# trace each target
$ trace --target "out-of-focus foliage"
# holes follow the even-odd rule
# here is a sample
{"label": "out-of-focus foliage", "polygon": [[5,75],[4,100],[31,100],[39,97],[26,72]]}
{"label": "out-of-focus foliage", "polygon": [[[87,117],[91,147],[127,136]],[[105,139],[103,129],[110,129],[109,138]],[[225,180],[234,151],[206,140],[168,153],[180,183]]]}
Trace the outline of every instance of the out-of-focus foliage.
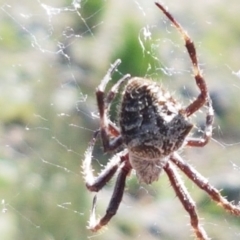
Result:
{"label": "out-of-focus foliage", "polygon": [[[113,78],[113,82],[126,73],[155,79],[172,91],[176,97],[186,104],[198,94],[191,71],[191,65],[180,36],[151,1],[96,1],[92,0],[76,1],[16,1],[10,0],[1,4],[0,51],[1,61],[0,78],[0,134],[0,192],[2,207],[0,218],[0,239],[8,240],[23,239],[62,239],[66,240],[87,239],[92,236],[97,240],[140,239],[192,239],[188,216],[175,196],[164,173],[160,180],[151,186],[140,185],[134,175],[127,182],[126,193],[117,215],[112,220],[107,229],[96,236],[91,234],[86,228],[90,212],[93,195],[86,190],[81,175],[81,166],[85,150],[94,130],[98,128],[97,112],[94,91],[110,65],[118,57],[123,61]],[[187,149],[181,154],[189,161],[219,189],[224,188],[223,194],[228,195],[230,200],[238,200],[240,191],[239,168],[240,113],[239,98],[240,87],[239,76],[239,6],[238,1],[214,1],[214,3],[181,1],[167,1],[169,9],[189,33],[195,42],[199,55],[202,68],[212,96],[216,113],[216,119],[213,140],[203,149]],[[202,221],[212,239],[236,239],[240,232],[238,218],[230,216],[218,207],[201,191],[186,179],[186,184],[197,204]],[[111,181],[99,195],[98,213],[104,213],[115,183]],[[109,155],[102,155],[100,140],[94,152],[94,167],[99,171],[106,162]],[[204,114],[191,118],[199,130],[204,123]],[[111,113],[117,119],[116,106]],[[119,104],[115,100],[114,107]]]}

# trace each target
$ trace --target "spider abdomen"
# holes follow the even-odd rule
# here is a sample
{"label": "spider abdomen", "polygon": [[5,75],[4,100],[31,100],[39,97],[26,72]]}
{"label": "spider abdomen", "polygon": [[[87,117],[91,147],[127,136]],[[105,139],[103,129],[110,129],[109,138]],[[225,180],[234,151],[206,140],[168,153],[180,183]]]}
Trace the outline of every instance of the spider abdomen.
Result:
{"label": "spider abdomen", "polygon": [[[178,149],[182,146],[186,137],[192,128],[193,126],[187,119],[185,116],[181,106],[177,103],[167,91],[163,90],[161,86],[155,82],[141,78],[132,78],[129,81],[124,90],[120,110],[120,122],[119,122],[122,138],[130,153],[130,160],[140,179],[147,183],[157,180],[160,170],[153,170],[153,166],[159,169],[164,165],[167,156]],[[151,178],[147,177],[146,181],[139,175],[145,175],[147,170],[142,171],[143,167],[143,162],[147,162],[145,168],[157,176]]]}

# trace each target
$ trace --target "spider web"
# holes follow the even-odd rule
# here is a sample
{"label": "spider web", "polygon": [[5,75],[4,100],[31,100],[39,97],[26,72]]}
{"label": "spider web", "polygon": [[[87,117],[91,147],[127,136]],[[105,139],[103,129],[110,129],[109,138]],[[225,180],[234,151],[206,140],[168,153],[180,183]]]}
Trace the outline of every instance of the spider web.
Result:
{"label": "spider web", "polygon": [[[0,216],[0,238],[8,240],[17,239],[155,239],[191,239],[191,234],[188,217],[173,192],[164,173],[159,181],[150,186],[140,185],[134,176],[128,180],[125,196],[117,215],[110,223],[107,231],[92,235],[86,228],[91,206],[93,195],[87,191],[82,180],[80,165],[88,143],[94,130],[98,128],[98,117],[94,95],[95,89],[112,61],[120,57],[122,62],[112,81],[127,73],[156,79],[174,94],[183,104],[187,104],[198,94],[192,75],[191,66],[180,36],[151,1],[96,1],[92,0],[76,1],[13,1],[9,0],[0,2],[1,20],[0,36],[1,52],[1,80],[0,84],[1,124],[0,192],[2,207],[2,212]],[[200,63],[210,89],[216,113],[216,118],[213,139],[204,149],[187,149],[181,155],[194,166],[219,189],[224,189],[223,194],[228,196],[233,200],[239,200],[240,185],[239,174],[240,111],[238,97],[240,89],[239,74],[239,55],[238,38],[240,29],[238,25],[239,5],[236,0],[226,9],[226,3],[217,0],[211,3],[190,3],[186,1],[179,2],[174,0],[168,3],[169,10],[189,32],[196,44],[200,59]],[[198,190],[190,181],[185,182],[198,207],[199,214],[209,235],[217,239],[236,239],[239,235],[239,219],[230,216],[217,208],[202,191]],[[99,195],[97,213],[104,214],[114,184],[112,181]],[[95,169],[99,171],[105,164],[109,156],[103,155],[98,141],[94,154]],[[204,121],[204,113],[199,113],[191,120],[196,123],[195,134],[201,134]],[[117,99],[110,115],[117,119]]]}

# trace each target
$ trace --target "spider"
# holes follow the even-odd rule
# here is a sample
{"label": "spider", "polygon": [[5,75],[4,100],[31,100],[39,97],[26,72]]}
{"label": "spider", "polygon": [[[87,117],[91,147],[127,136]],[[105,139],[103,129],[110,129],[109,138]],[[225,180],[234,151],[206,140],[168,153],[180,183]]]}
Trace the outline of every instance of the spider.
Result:
{"label": "spider", "polygon": [[[158,180],[160,174],[163,170],[167,175],[176,195],[189,215],[191,224],[197,239],[202,240],[210,239],[205,230],[200,224],[194,200],[191,197],[181,179],[176,167],[181,170],[184,174],[200,188],[206,192],[217,204],[229,212],[235,215],[240,215],[240,206],[234,205],[225,199],[216,188],[209,184],[208,180],[182,159],[177,151],[185,146],[196,147],[203,147],[208,143],[212,135],[212,129],[214,114],[211,101],[206,83],[199,67],[197,56],[194,44],[187,33],[168,11],[160,3],[156,2],[156,6],[160,9],[181,34],[185,42],[185,46],[189,55],[193,67],[193,71],[196,84],[200,92],[196,99],[186,107],[182,107],[173,97],[158,84],[152,80],[139,77],[132,77],[128,74],[124,76],[105,94],[105,89],[110,80],[112,75],[120,64],[120,60],[115,61],[112,65],[96,90],[96,97],[100,119],[100,129],[95,132],[93,138],[86,151],[83,163],[83,174],[87,189],[94,192],[100,191],[113,176],[117,171],[118,173],[113,193],[105,214],[102,218],[96,219],[95,213],[97,196],[95,194],[90,218],[89,227],[94,233],[107,224],[116,213],[118,209],[123,196],[126,178],[129,176],[131,171],[135,170],[138,181],[148,184]],[[98,134],[101,138],[104,152],[110,152],[117,151],[105,168],[96,178],[93,174],[93,170],[91,166],[92,153]],[[188,137],[194,125],[189,121],[189,117],[204,106],[207,107],[205,127],[202,137],[198,138]],[[108,117],[109,108],[119,89],[125,82],[125,88],[122,93],[122,98],[120,103],[119,122],[119,126],[116,126]]]}

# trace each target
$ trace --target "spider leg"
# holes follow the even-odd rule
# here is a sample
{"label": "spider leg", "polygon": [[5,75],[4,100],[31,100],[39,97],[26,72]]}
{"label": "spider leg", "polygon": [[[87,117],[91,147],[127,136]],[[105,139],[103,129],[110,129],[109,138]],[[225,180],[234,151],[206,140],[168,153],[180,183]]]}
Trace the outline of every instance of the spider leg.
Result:
{"label": "spider leg", "polygon": [[108,131],[108,123],[107,112],[111,102],[114,98],[115,97],[119,87],[124,83],[124,81],[129,79],[131,75],[127,74],[117,82],[111,89],[105,99],[105,91],[104,93],[107,84],[111,79],[111,77],[113,73],[121,62],[119,58],[110,68],[107,72],[107,73],[96,90],[96,97],[99,111],[100,119],[100,123],[101,135],[104,151],[106,152],[114,150],[122,144],[122,138],[120,135],[112,140],[110,140],[110,137]]}
{"label": "spider leg", "polygon": [[129,75],[131,74],[127,74],[125,75],[114,84],[109,92],[106,97],[105,104],[105,109],[108,109],[110,104],[111,104],[112,101],[115,97],[118,91],[118,90],[125,81],[129,80],[131,76]]}
{"label": "spider leg", "polygon": [[203,190],[216,202],[223,208],[227,211],[234,215],[240,216],[240,205],[234,205],[221,195],[219,191],[211,185],[210,184],[206,178],[204,177],[191,166],[187,163],[183,161],[183,160],[179,155],[175,153],[170,158],[172,162],[176,165],[186,174],[188,178],[194,182],[197,186]]}
{"label": "spider leg", "polygon": [[117,137],[120,135],[120,131],[118,127],[110,120],[109,119],[108,126],[109,127],[108,130],[109,132],[112,136]]}
{"label": "spider leg", "polygon": [[206,116],[205,127],[204,133],[202,137],[200,138],[187,138],[186,141],[188,146],[197,147],[202,147],[206,145],[209,141],[211,139],[212,133],[212,127],[214,119],[214,113],[211,103],[208,108],[208,111]]}
{"label": "spider leg", "polygon": [[207,102],[208,102],[208,106],[211,107],[211,101],[208,93],[208,89],[205,81],[201,73],[199,66],[195,47],[194,42],[193,42],[188,34],[182,27],[174,18],[160,3],[156,2],[155,4],[157,5],[168,18],[181,34],[185,42],[185,46],[187,50],[191,60],[193,67],[194,77],[197,85],[200,91],[200,93],[196,99],[188,106],[187,106],[185,110],[186,116],[190,116],[191,115],[198,110]]}
{"label": "spider leg", "polygon": [[177,196],[180,200],[183,206],[188,213],[190,217],[192,227],[193,227],[195,234],[198,240],[206,240],[210,239],[207,235],[204,229],[200,226],[195,204],[183,183],[178,173],[174,167],[171,163],[172,162],[168,162],[165,166],[164,169]]}
{"label": "spider leg", "polygon": [[102,189],[102,188],[113,176],[116,172],[120,165],[123,160],[119,155],[119,154],[114,157],[110,160],[108,164],[105,168],[99,175],[98,177],[94,177],[93,170],[91,165],[92,161],[92,155],[93,147],[94,147],[99,130],[95,132],[93,137],[85,153],[85,158],[83,162],[82,169],[83,167],[83,174],[86,185],[89,191],[97,192]]}
{"label": "spider leg", "polygon": [[129,163],[128,160],[128,155],[121,156],[124,160],[124,164],[120,170],[120,171],[117,178],[112,196],[106,211],[106,213],[101,219],[97,220],[96,219],[95,213],[96,205],[96,195],[94,199],[92,211],[89,224],[89,228],[94,232],[98,231],[100,229],[107,224],[110,220],[116,213],[122,200],[123,195],[124,191],[126,178],[130,172],[132,168]]}

